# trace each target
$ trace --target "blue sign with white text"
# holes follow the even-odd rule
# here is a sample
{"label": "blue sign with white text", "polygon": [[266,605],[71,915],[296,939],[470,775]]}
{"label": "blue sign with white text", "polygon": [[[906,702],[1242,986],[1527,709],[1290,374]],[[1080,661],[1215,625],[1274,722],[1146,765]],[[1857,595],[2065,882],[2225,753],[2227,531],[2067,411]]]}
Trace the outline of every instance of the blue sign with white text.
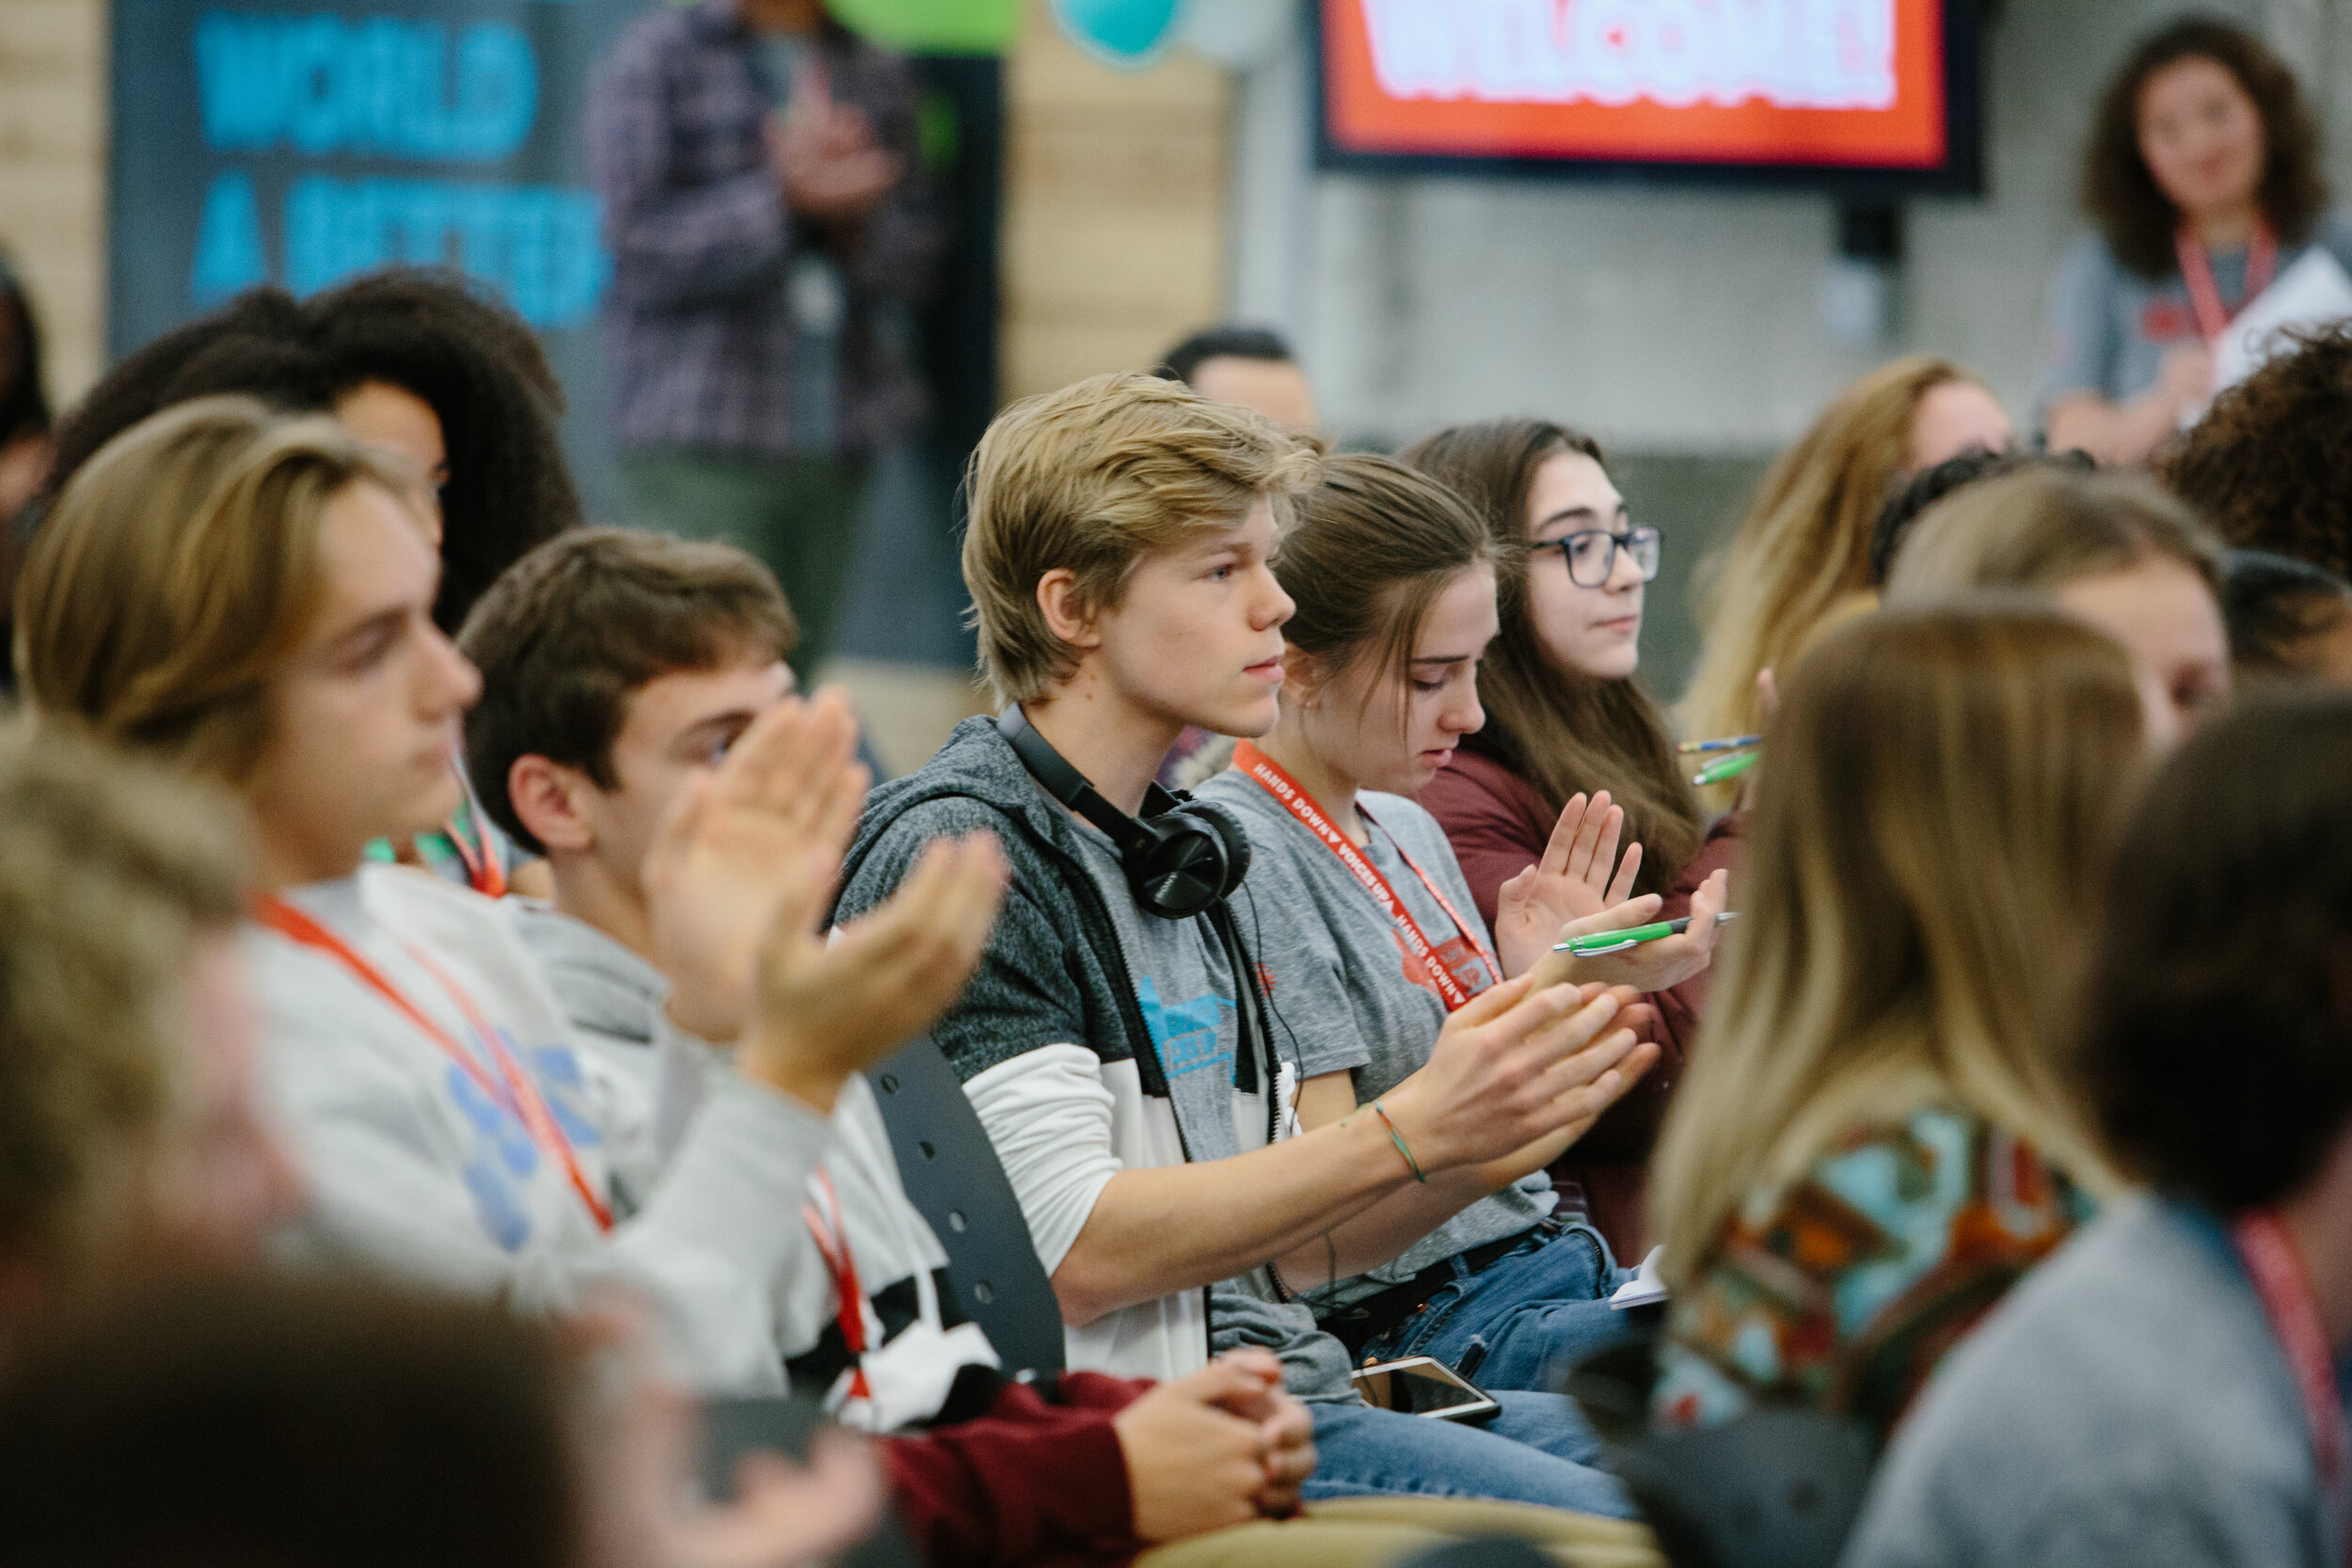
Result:
{"label": "blue sign with white text", "polygon": [[[535,328],[568,397],[564,439],[591,517],[618,520],[626,512],[610,441],[597,313],[612,275],[588,176],[583,124],[595,71],[629,24],[670,0],[112,0],[107,347],[118,358],[253,286],[272,282],[302,296],[390,263],[453,266],[487,285]],[[1002,78],[993,58],[920,61],[929,121],[945,128],[934,175],[947,191],[952,245],[942,289],[924,318],[924,356],[939,412],[940,472],[953,473],[994,408],[997,192],[1001,170]]]}
{"label": "blue sign with white text", "polygon": [[387,263],[450,264],[489,283],[543,333],[563,334],[588,325],[610,273],[584,173],[579,122],[595,61],[645,0],[381,0],[360,5],[274,0],[117,0],[115,39],[110,341],[119,354],[251,285],[272,280],[303,294]]}
{"label": "blue sign with white text", "polygon": [[275,282],[301,296],[389,263],[454,266],[487,284],[540,333],[552,365],[573,394],[565,436],[593,508],[611,483],[598,445],[604,416],[595,319],[611,270],[586,171],[581,120],[594,71],[624,26],[660,0],[114,0],[109,212],[108,349],[118,357],[253,285]]}

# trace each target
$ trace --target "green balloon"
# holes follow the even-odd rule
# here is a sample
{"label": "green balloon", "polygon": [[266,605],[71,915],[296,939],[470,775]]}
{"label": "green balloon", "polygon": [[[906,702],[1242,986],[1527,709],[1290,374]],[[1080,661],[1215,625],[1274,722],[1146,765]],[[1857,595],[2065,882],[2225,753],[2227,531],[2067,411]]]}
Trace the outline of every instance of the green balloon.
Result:
{"label": "green balloon", "polygon": [[1020,0],[825,0],[829,9],[844,24],[876,43],[897,50],[931,53],[1000,54],[1009,48],[1019,34],[1023,7]]}

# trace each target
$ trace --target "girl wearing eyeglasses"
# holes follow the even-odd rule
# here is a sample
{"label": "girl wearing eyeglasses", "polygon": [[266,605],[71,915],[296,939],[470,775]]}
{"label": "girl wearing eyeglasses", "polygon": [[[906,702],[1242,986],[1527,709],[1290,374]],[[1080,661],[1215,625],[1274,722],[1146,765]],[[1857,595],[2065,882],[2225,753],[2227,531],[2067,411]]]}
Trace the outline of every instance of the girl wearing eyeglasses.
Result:
{"label": "girl wearing eyeglasses", "polygon": [[[1443,827],[1482,913],[1492,922],[1502,884],[1540,860],[1563,808],[1581,797],[1620,819],[1634,892],[1662,895],[1661,919],[1686,915],[1692,891],[1735,854],[1741,817],[1735,813],[1708,835],[1663,714],[1634,681],[1646,584],[1660,572],[1663,544],[1659,529],[1633,521],[1592,436],[1544,420],[1503,420],[1445,427],[1406,447],[1400,459],[1446,484],[1480,515],[1497,550],[1500,632],[1480,668],[1478,687],[1487,721],[1418,796]],[[1694,1027],[1708,975],[1704,973],[1655,997],[1661,1061],[1553,1170],[1582,1188],[1588,1210],[1620,1259],[1643,1255],[1643,1168]]]}

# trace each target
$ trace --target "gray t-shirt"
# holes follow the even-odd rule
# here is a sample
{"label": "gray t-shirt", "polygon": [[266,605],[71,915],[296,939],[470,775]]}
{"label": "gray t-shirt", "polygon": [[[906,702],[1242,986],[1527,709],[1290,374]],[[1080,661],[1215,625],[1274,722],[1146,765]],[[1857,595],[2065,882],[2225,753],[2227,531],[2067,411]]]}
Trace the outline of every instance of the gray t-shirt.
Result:
{"label": "gray t-shirt", "polygon": [[1104,895],[1168,1089],[1189,1162],[1228,1158],[1269,1141],[1262,1072],[1260,1096],[1248,1100],[1235,1092],[1236,1055],[1241,1042],[1239,1005],[1231,964],[1207,917],[1172,921],[1147,914],[1138,908],[1110,840],[1089,823],[1078,825],[1089,870]]}
{"label": "gray t-shirt", "polygon": [[[1339,1071],[1351,1073],[1359,1104],[1387,1093],[1427,1062],[1448,1012],[1419,958],[1409,956],[1391,919],[1334,853],[1258,783],[1235,769],[1204,784],[1199,797],[1233,812],[1247,827],[1252,849],[1251,870],[1236,904],[1243,933],[1271,978],[1278,1050],[1295,1058],[1300,1080]],[[1357,799],[1372,840],[1362,852],[1436,947],[1467,938],[1491,954],[1491,943],[1443,831],[1424,809],[1405,797],[1364,791]],[[1311,1291],[1316,1306],[1327,1311],[1402,1280],[1433,1263],[1538,1224],[1556,1203],[1549,1177],[1539,1172],[1466,1208],[1388,1265]],[[1459,928],[1415,867],[1430,878],[1471,929]]]}
{"label": "gray t-shirt", "polygon": [[2340,1568],[2342,1544],[2323,1501],[2305,1410],[2280,1344],[2224,1235],[2209,1218],[2145,1197],[2116,1205],[2026,1279],[1947,1362],[1896,1435],[1842,1560],[1844,1568]]}
{"label": "gray t-shirt", "polygon": [[[1268,1106],[1274,1099],[1262,1063],[1254,1095],[1238,1092],[1233,1080],[1240,1043],[1240,998],[1222,943],[1205,916],[1177,922],[1146,914],[1138,908],[1110,840],[1089,825],[1079,823],[1088,869],[1104,895],[1162,1072],[1188,1163],[1217,1160],[1264,1147],[1268,1140]],[[1213,1289],[1210,1300],[1210,1338],[1213,1354],[1249,1344],[1272,1351],[1284,1362],[1286,1388],[1305,1400],[1353,1401],[1345,1348],[1317,1328],[1311,1312],[1302,1303],[1282,1301],[1268,1270],[1262,1268]]]}
{"label": "gray t-shirt", "polygon": [[[2167,350],[2199,341],[2200,332],[2188,290],[2176,268],[2162,278],[2150,279],[2125,269],[2114,257],[2103,237],[2085,236],[2067,251],[2052,281],[2045,309],[2042,376],[2036,407],[2037,420],[2045,420],[2053,401],[2084,390],[2119,402],[2137,396],[2155,384]],[[2331,212],[2322,216],[2305,245],[2281,249],[2275,271],[2281,273],[2313,245],[2323,246],[2352,272],[2352,219]],[[2223,309],[2233,314],[2247,303],[2248,251],[2241,249],[2212,254],[2210,262]]]}

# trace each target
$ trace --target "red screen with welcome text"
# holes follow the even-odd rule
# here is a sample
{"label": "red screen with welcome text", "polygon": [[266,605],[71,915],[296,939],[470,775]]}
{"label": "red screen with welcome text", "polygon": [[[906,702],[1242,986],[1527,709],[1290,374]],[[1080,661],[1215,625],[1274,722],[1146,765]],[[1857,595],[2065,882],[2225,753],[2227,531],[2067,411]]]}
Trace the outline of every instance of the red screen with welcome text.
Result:
{"label": "red screen with welcome text", "polygon": [[1937,169],[1947,157],[1942,0],[1323,0],[1327,131],[1334,149],[1352,153]]}

